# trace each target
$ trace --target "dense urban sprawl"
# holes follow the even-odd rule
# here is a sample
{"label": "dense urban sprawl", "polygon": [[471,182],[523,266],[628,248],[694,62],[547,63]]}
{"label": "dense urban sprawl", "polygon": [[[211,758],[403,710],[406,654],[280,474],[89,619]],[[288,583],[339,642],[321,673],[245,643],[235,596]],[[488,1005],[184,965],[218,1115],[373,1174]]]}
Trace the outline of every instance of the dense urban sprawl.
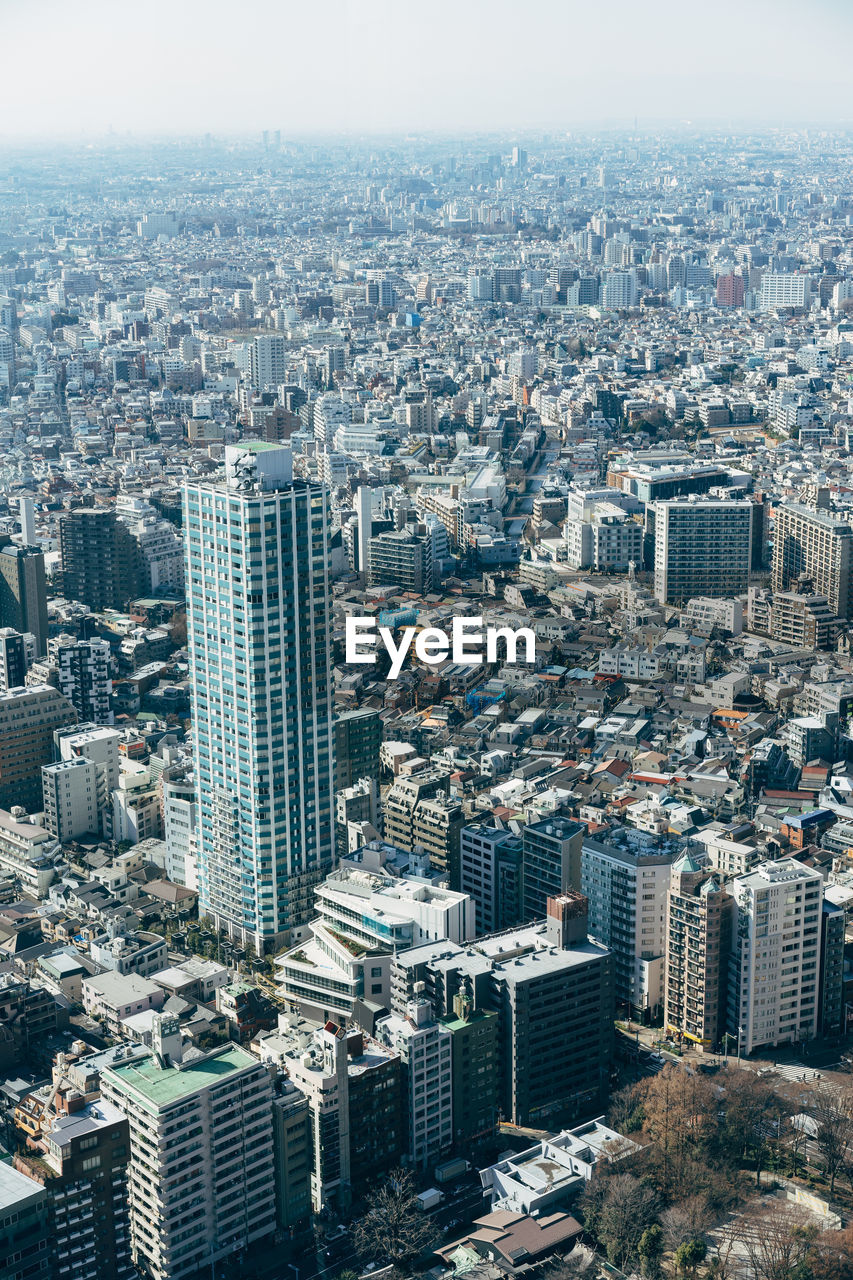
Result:
{"label": "dense urban sprawl", "polygon": [[295,142],[272,130],[251,139],[122,140],[3,153],[0,225],[0,1277],[63,1280],[405,1276],[676,1276],[691,1280],[849,1280],[853,1273],[853,1087],[847,1074],[853,958],[853,138],[838,131],[704,134],[687,128],[656,133]]}

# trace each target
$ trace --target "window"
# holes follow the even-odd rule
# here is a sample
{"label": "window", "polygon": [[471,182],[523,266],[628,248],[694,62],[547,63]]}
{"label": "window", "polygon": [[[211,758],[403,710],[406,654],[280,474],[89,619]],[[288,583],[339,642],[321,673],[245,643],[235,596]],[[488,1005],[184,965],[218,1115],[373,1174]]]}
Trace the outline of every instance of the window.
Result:
{"label": "window", "polygon": [[90,1171],[99,1168],[101,1164],[101,1160],[100,1156],[93,1156],[83,1161],[82,1168],[84,1172]]}

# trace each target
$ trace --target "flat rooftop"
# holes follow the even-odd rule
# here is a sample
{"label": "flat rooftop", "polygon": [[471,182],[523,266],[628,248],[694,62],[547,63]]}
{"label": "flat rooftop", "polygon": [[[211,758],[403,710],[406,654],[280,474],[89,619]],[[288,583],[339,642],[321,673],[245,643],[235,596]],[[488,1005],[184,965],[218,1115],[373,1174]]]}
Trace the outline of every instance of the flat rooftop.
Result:
{"label": "flat rooftop", "polygon": [[124,1090],[139,1098],[146,1110],[162,1110],[192,1094],[222,1083],[227,1078],[259,1064],[257,1058],[235,1046],[213,1056],[202,1058],[180,1066],[161,1067],[153,1055],[139,1061],[113,1064],[105,1073],[116,1080]]}

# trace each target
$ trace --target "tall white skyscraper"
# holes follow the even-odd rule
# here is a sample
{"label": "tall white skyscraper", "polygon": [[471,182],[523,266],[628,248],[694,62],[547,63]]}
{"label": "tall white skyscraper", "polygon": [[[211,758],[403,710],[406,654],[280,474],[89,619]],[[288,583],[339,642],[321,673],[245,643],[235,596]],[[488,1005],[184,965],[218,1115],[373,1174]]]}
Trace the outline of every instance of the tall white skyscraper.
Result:
{"label": "tall white skyscraper", "polygon": [[312,915],[313,889],[331,867],[333,855],[333,755],[328,562],[329,516],[325,489],[292,478],[292,455],[286,447],[253,442],[226,448],[226,476],[219,480],[189,483],[184,488],[188,638],[196,747],[198,884],[201,912],[260,950],[286,940],[290,929]]}

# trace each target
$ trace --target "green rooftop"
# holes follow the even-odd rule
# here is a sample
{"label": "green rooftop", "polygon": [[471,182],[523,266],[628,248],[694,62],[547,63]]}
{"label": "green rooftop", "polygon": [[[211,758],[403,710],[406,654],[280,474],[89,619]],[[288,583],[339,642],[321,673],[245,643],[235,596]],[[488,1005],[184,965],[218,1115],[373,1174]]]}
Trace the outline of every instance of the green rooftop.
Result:
{"label": "green rooftop", "polygon": [[138,1098],[148,1110],[161,1110],[194,1093],[221,1083],[225,1079],[250,1067],[258,1067],[258,1060],[236,1045],[212,1057],[206,1057],[178,1067],[173,1066],[161,1067],[155,1056],[134,1062],[116,1063],[106,1069],[105,1074],[119,1084],[123,1090]]}

